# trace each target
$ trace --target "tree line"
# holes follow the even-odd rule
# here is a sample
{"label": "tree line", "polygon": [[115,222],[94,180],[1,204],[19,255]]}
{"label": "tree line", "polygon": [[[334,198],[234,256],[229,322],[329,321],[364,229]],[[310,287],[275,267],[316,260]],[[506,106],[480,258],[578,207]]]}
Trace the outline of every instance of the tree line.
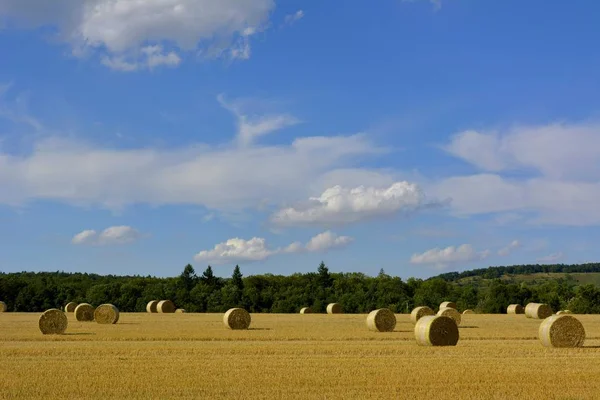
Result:
{"label": "tree line", "polygon": [[[580,285],[567,275],[563,278],[546,281],[519,282],[497,276],[497,269],[492,269],[493,279],[474,279],[464,282],[448,278],[448,274],[424,280],[412,278],[406,280],[388,275],[382,270],[374,277],[359,273],[331,273],[325,264],[321,263],[315,272],[299,273],[288,276],[267,274],[244,277],[237,265],[230,278],[221,278],[214,275],[211,265],[199,275],[189,263],[178,277],[165,278],[134,276],[123,276],[57,272],[42,272],[0,273],[0,300],[6,303],[10,312],[40,312],[50,308],[62,308],[68,301],[86,302],[96,305],[111,303],[124,312],[143,312],[148,302],[152,300],[171,299],[177,306],[191,312],[223,312],[232,307],[242,307],[253,313],[296,313],[303,307],[310,306],[316,312],[324,312],[328,303],[339,302],[346,313],[366,313],[378,308],[388,308],[397,313],[409,313],[415,306],[425,305],[436,309],[442,301],[455,301],[461,311],[468,308],[483,313],[505,313],[508,305],[513,303],[546,302],[555,310],[568,309],[576,313],[600,313],[600,289],[594,285]],[[530,273],[527,266],[501,268],[523,268]],[[552,266],[559,269],[565,266]]]}

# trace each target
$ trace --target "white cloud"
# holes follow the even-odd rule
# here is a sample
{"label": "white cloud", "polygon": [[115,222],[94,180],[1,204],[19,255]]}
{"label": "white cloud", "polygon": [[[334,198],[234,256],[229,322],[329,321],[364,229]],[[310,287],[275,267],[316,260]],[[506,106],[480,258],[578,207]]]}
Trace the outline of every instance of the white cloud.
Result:
{"label": "white cloud", "polygon": [[[122,70],[132,66],[170,65],[179,64],[180,53],[200,50],[210,56],[228,54],[233,58],[248,58],[250,53],[249,38],[264,28],[275,5],[275,0],[254,0],[250,1],[230,0],[147,0],[143,1],[121,0],[53,0],[51,7],[46,0],[35,0],[24,2],[20,0],[1,0],[0,5],[0,17],[7,16],[31,26],[52,25],[58,28],[60,38],[72,45],[74,54],[84,54],[90,51],[97,51],[106,56],[103,64]],[[170,50],[163,54],[166,59],[156,55],[144,60],[143,49],[148,46],[169,45]]]}
{"label": "white cloud", "polygon": [[298,124],[301,121],[289,114],[263,115],[259,116],[255,115],[249,115],[243,109],[242,102],[227,102],[223,95],[219,95],[217,99],[221,105],[232,113],[236,117],[238,130],[237,141],[240,146],[249,146],[257,139],[261,137],[284,128]]}
{"label": "white cloud", "polygon": [[305,15],[303,10],[299,10],[295,12],[296,13],[286,15],[284,19],[285,23],[290,25],[299,20],[303,18]]}
{"label": "white cloud", "polygon": [[94,230],[85,230],[75,235],[72,239],[72,244],[81,245],[119,245],[132,243],[139,239],[142,235],[136,230],[129,226],[112,226],[99,233]]}
{"label": "white cloud", "polygon": [[498,250],[497,254],[501,256],[506,256],[510,254],[514,249],[521,247],[521,243],[517,240],[513,240],[511,243],[504,247],[499,250]]}
{"label": "white cloud", "polygon": [[162,46],[156,45],[154,46],[147,46],[141,49],[142,56],[140,58],[136,57],[114,56],[106,56],[102,58],[102,63],[112,69],[127,72],[135,71],[146,68],[151,69],[161,66],[177,67],[181,61],[180,57],[175,51],[168,52],[164,52]]}
{"label": "white cloud", "polygon": [[273,255],[308,252],[324,252],[331,249],[344,247],[354,240],[347,236],[339,236],[332,232],[326,231],[310,239],[308,243],[304,245],[300,242],[294,242],[285,247],[272,249],[268,247],[265,239],[257,237],[247,240],[236,238],[229,239],[225,242],[215,245],[213,249],[201,251],[194,256],[195,261],[218,265],[229,264],[243,262],[253,262],[265,260]]}
{"label": "white cloud", "polygon": [[360,186],[353,188],[349,188],[338,185],[328,188],[318,197],[310,197],[308,203],[302,206],[284,208],[274,213],[270,218],[273,223],[280,226],[307,225],[321,225],[350,223],[375,217],[390,215],[403,211],[414,211],[437,203],[426,204],[424,195],[418,185],[405,181],[393,183],[390,187],[381,188]]}
{"label": "white cloud", "polygon": [[[589,123],[573,124],[562,123],[539,126],[517,127],[504,132],[484,133],[469,131],[456,135],[445,149],[450,153],[471,163],[486,172],[467,176],[457,176],[448,178],[427,187],[429,194],[452,198],[453,211],[460,215],[495,213],[505,213],[515,215],[530,214],[525,222],[579,226],[600,224],[600,211],[594,199],[600,198],[600,124]],[[506,173],[512,174],[507,178]]]}
{"label": "white cloud", "polygon": [[478,252],[469,244],[464,244],[457,247],[451,246],[444,248],[434,248],[419,254],[415,252],[410,259],[410,262],[414,264],[427,264],[435,266],[437,268],[444,268],[450,264],[469,262],[477,260],[482,260],[488,257],[490,253],[489,250]]}
{"label": "white cloud", "polygon": [[538,258],[536,261],[539,263],[555,263],[560,260],[565,256],[562,252],[556,252],[558,253],[553,253],[543,257]]}

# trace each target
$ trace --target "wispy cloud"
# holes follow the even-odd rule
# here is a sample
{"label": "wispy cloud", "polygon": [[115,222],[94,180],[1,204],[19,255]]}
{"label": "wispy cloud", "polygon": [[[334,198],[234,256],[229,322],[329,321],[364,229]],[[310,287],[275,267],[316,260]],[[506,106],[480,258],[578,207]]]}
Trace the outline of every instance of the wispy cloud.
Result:
{"label": "wispy cloud", "polygon": [[102,232],[98,232],[95,230],[85,230],[75,235],[71,240],[72,244],[79,245],[118,245],[129,244],[134,242],[141,238],[142,235],[135,229],[129,226],[113,226],[103,230]]}

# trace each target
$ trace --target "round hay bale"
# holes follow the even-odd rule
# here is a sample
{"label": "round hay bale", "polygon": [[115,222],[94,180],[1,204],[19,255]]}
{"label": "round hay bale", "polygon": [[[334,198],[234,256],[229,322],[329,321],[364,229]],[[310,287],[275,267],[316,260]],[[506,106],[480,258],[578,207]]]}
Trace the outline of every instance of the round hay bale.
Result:
{"label": "round hay bale", "polygon": [[426,306],[421,306],[413,309],[411,313],[411,318],[412,322],[416,324],[419,319],[425,316],[428,316],[435,315],[435,312],[430,308]]}
{"label": "round hay bale", "polygon": [[341,314],[342,312],[342,308],[340,304],[338,303],[329,303],[327,307],[327,313],[330,314]]}
{"label": "round hay bale", "polygon": [[157,313],[157,306],[159,302],[158,300],[151,300],[153,301],[148,302],[146,307],[146,311],[149,313]]}
{"label": "round hay bale", "polygon": [[104,304],[97,307],[94,312],[94,318],[98,324],[115,324],[118,322],[120,313],[116,306],[109,304]]}
{"label": "round hay bale", "polygon": [[539,334],[539,338],[544,346],[549,347],[565,348],[582,347],[586,336],[585,330],[581,322],[573,316],[565,315],[557,315],[546,318],[540,325],[538,333]]}
{"label": "round hay bale", "polygon": [[573,313],[569,310],[561,310],[556,313],[556,315],[566,315],[571,314]]}
{"label": "round hay bale", "polygon": [[66,330],[68,323],[68,319],[65,313],[58,309],[49,309],[42,314],[39,319],[39,328],[42,334],[63,334]]}
{"label": "round hay bale", "polygon": [[7,310],[7,306],[5,302],[0,301],[0,313],[8,311]]}
{"label": "round hay bale", "polygon": [[525,308],[525,314],[527,318],[540,319],[544,319],[550,317],[553,313],[551,308],[547,304],[535,303],[529,303]]}
{"label": "round hay bale", "polygon": [[70,302],[65,305],[65,312],[69,312],[70,313],[74,312],[74,311],[78,304],[75,302]]}
{"label": "round hay bale", "polygon": [[176,308],[175,313],[186,313],[186,310],[181,308],[177,309]]}
{"label": "round hay bale", "polygon": [[446,316],[435,315],[433,316],[424,316],[417,321],[414,331],[416,340],[419,345],[428,346],[454,346],[458,343],[459,337],[459,331],[458,326],[453,318]]}
{"label": "round hay bale", "polygon": [[507,307],[507,314],[523,314],[525,313],[525,309],[522,305],[518,304],[512,304]]}
{"label": "round hay bale", "polygon": [[174,313],[176,309],[176,308],[173,302],[169,300],[163,300],[157,303],[157,312],[162,313]]}
{"label": "round hay bale", "polygon": [[447,307],[448,308],[443,308],[438,311],[437,316],[446,316],[451,318],[455,321],[457,326],[460,325],[461,321],[461,315],[457,310],[453,308]]}
{"label": "round hay bale", "polygon": [[75,308],[74,313],[77,321],[84,322],[94,321],[94,312],[95,310],[93,306],[87,303],[81,303]]}
{"label": "round hay bale", "polygon": [[462,314],[464,315],[469,314],[475,314],[475,312],[473,310],[469,309],[465,310],[464,310]]}
{"label": "round hay bale", "polygon": [[382,308],[373,311],[369,313],[367,317],[366,322],[368,329],[372,331],[383,332],[391,332],[395,329],[396,323],[396,318],[394,313],[390,310],[386,308]]}
{"label": "round hay bale", "polygon": [[309,307],[304,307],[300,310],[300,314],[310,314],[312,313],[312,309]]}
{"label": "round hay bale", "polygon": [[245,310],[241,308],[231,308],[224,314],[223,321],[226,326],[231,329],[248,329],[250,325],[251,321],[251,317],[249,313]]}
{"label": "round hay bale", "polygon": [[444,301],[446,302],[442,302],[439,307],[440,309],[447,308],[452,308],[457,309],[457,307],[456,303],[449,301]]}

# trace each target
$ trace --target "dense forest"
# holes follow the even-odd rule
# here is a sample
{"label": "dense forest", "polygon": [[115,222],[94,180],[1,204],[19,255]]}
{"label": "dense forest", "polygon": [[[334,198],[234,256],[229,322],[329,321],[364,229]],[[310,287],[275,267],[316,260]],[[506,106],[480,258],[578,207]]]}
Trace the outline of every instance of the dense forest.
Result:
{"label": "dense forest", "polygon": [[[244,277],[238,265],[230,278],[221,278],[214,275],[211,266],[198,275],[191,265],[187,265],[179,276],[170,278],[131,276],[120,276],[57,272],[23,273],[0,273],[0,300],[6,303],[9,311],[38,312],[51,308],[59,308],[70,301],[95,304],[112,303],[125,312],[143,312],[148,301],[156,299],[172,299],[179,308],[184,308],[189,312],[222,312],[232,307],[243,307],[251,312],[296,313],[301,307],[310,306],[317,312],[323,312],[329,302],[340,302],[345,313],[365,313],[377,308],[386,307],[398,313],[408,313],[417,305],[427,305],[435,309],[442,301],[451,300],[456,302],[460,310],[468,308],[484,313],[504,313],[510,303],[546,302],[555,310],[569,309],[577,313],[600,313],[600,288],[594,285],[580,285],[567,274],[562,278],[541,282],[537,281],[523,282],[499,278],[505,274],[544,272],[600,272],[600,264],[494,267],[459,273],[451,273],[424,280],[412,278],[405,280],[387,275],[382,269],[376,278],[359,273],[330,273],[326,265],[322,262],[315,272],[286,276],[267,274]],[[460,282],[461,278],[474,276],[484,278]]]}

